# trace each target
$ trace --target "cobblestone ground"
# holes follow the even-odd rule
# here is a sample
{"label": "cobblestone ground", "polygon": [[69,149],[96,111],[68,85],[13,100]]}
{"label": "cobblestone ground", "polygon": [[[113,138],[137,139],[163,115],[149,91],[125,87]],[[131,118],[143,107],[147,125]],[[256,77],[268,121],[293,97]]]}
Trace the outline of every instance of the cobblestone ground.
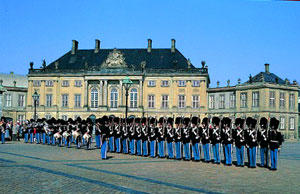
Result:
{"label": "cobblestone ground", "polygon": [[278,171],[274,172],[264,168],[249,169],[248,167],[240,168],[233,166],[216,165],[212,164],[168,160],[166,159],[157,159],[127,155],[110,153],[108,154],[111,158],[108,160],[100,160],[100,149],[89,150],[51,146],[45,145],[27,144],[15,142],[9,142],[4,145],[0,144],[0,193],[7,193],[114,193],[299,193],[300,187],[299,181],[300,173],[300,142],[289,143],[285,143],[280,155]]}

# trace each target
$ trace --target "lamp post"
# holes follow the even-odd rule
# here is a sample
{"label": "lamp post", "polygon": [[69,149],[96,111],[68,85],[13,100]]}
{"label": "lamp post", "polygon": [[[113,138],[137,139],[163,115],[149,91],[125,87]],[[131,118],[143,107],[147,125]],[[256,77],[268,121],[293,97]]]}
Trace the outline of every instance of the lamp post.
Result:
{"label": "lamp post", "polygon": [[132,84],[132,82],[128,76],[127,75],[123,81],[123,85],[125,89],[126,93],[125,91],[126,102],[125,117],[125,121],[127,125],[127,121],[128,107],[128,91],[130,87]]}
{"label": "lamp post", "polygon": [[37,102],[38,100],[40,95],[38,94],[36,90],[35,91],[32,97],[34,101],[34,119],[36,122],[37,118],[36,110]]}

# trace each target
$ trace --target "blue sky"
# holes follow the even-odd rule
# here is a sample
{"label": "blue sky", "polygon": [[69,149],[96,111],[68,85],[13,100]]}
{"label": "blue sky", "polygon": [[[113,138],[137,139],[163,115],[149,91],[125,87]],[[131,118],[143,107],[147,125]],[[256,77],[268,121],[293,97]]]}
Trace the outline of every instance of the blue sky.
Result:
{"label": "blue sky", "polygon": [[64,0],[41,1],[35,0],[0,0],[0,72],[8,73],[12,71],[18,74],[27,74],[30,60],[34,62],[36,67],[40,67],[44,58],[49,65],[50,63],[71,49],[71,39],[79,40],[79,49],[94,49],[94,39],[101,39],[101,48],[147,48],[147,38],[152,38],[154,48],[170,48],[172,38],[176,39],[176,46],[186,57],[191,59],[193,65],[200,67],[201,61],[205,60],[208,66],[211,80],[211,87],[215,86],[218,79],[224,86],[229,78],[232,84],[236,84],[239,77],[245,82],[250,74],[254,75],[264,70],[264,63],[270,63],[270,70],[282,78],[296,79],[300,81],[300,2],[273,1],[219,0],[187,0],[177,1],[166,0],[162,1],[122,0],[107,1],[99,0],[94,1]]}

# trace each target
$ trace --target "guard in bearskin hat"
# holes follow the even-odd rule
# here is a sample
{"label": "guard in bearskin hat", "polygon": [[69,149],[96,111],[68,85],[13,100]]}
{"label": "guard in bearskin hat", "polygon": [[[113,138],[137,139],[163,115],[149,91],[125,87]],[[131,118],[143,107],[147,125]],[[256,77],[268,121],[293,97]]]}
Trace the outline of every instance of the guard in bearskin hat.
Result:
{"label": "guard in bearskin hat", "polygon": [[246,141],[248,148],[249,167],[252,168],[256,168],[256,163],[257,145],[257,132],[256,128],[257,120],[250,117],[248,117],[246,121],[247,126],[248,124],[248,129],[246,135]]}
{"label": "guard in bearskin hat", "polygon": [[210,141],[212,146],[214,159],[214,163],[216,164],[220,164],[220,149],[221,135],[220,118],[218,117],[213,117],[212,120],[212,124],[213,124],[212,128],[208,129],[210,130]]}
{"label": "guard in bearskin hat", "polygon": [[101,146],[101,132],[100,128],[102,123],[101,119],[102,121],[102,118],[97,118],[95,121],[95,136],[96,146],[95,146],[98,150]]}
{"label": "guard in bearskin hat", "polygon": [[142,156],[142,128],[141,123],[142,119],[141,118],[137,118],[135,119],[135,123],[136,139],[136,146],[137,154],[138,156]]}
{"label": "guard in bearskin hat", "polygon": [[125,118],[122,118],[120,123],[121,127],[120,125],[121,129],[121,137],[122,149],[122,153],[127,154],[128,154],[128,130],[127,123],[128,125],[128,120],[127,118],[127,122]]}
{"label": "guard in bearskin hat", "polygon": [[269,162],[268,161],[268,127],[268,120],[264,117],[263,116],[260,120],[260,130],[258,132],[257,138],[259,146],[260,146],[260,154],[261,162],[259,166],[262,167],[267,167]]}
{"label": "guard in bearskin hat", "polygon": [[109,152],[115,152],[115,129],[114,131],[115,125],[115,119],[114,121],[115,117],[114,116],[110,116],[109,119],[109,140],[108,144]]}
{"label": "guard in bearskin hat", "polygon": [[191,124],[192,122],[191,131],[192,148],[194,159],[193,157],[193,161],[198,162],[200,161],[200,153],[199,146],[200,140],[200,136],[198,124],[200,122],[200,118],[195,116],[193,118],[192,116]]}
{"label": "guard in bearskin hat", "polygon": [[240,118],[236,118],[235,123],[235,129],[233,129],[233,138],[235,142],[236,151],[237,165],[237,166],[242,167],[244,166],[244,160],[245,142],[245,135],[244,124],[245,120]]}
{"label": "guard in bearskin hat", "polygon": [[224,117],[222,121],[222,132],[221,137],[222,135],[222,141],[224,145],[225,153],[225,164],[231,166],[232,164],[232,157],[231,153],[232,149],[233,138],[232,134],[231,119],[227,117]]}
{"label": "guard in bearskin hat", "polygon": [[174,159],[174,152],[173,147],[174,135],[173,122],[173,118],[169,117],[167,121],[166,134],[167,132],[166,136],[167,144],[168,155],[168,159]]}
{"label": "guard in bearskin hat", "polygon": [[185,161],[189,161],[191,158],[190,144],[191,136],[191,130],[190,123],[191,119],[187,117],[185,119],[184,117],[183,124],[183,144],[185,157],[184,158]]}
{"label": "guard in bearskin hat", "polygon": [[212,125],[210,123],[209,125],[210,119],[206,117],[202,120],[202,122],[200,128],[200,133],[202,141],[203,152],[204,156],[204,160],[206,163],[210,162],[210,129],[212,129]]}
{"label": "guard in bearskin hat", "polygon": [[175,122],[174,136],[175,142],[176,159],[177,160],[181,160],[182,158],[182,124],[183,120],[182,117],[176,117]]}
{"label": "guard in bearskin hat", "polygon": [[150,134],[150,157],[155,158],[156,156],[157,141],[158,133],[158,128],[156,127],[157,123],[157,122],[156,118],[152,117],[150,120],[149,132]]}
{"label": "guard in bearskin hat", "polygon": [[136,132],[135,119],[137,118],[130,118],[129,121],[129,132],[130,148],[130,153],[131,155],[135,155],[136,153]]}
{"label": "guard in bearskin hat", "polygon": [[270,170],[274,170],[275,171],[277,170],[278,160],[278,153],[281,147],[284,140],[283,136],[280,131],[278,131],[279,124],[279,120],[278,120],[275,118],[271,118],[270,123],[270,128],[271,128],[269,132],[269,140],[270,154],[271,166]]}
{"label": "guard in bearskin hat", "polygon": [[105,160],[106,158],[107,160],[107,146],[109,139],[110,132],[109,129],[109,120],[107,116],[103,116],[101,119],[101,123],[100,127],[101,137],[102,142],[101,145],[101,159]]}
{"label": "guard in bearskin hat", "polygon": [[114,120],[114,135],[115,143],[116,151],[117,153],[121,153],[121,122],[120,124],[121,120],[119,117],[115,117]]}
{"label": "guard in bearskin hat", "polygon": [[142,152],[144,157],[147,157],[148,155],[148,143],[149,145],[148,138],[149,130],[148,126],[149,128],[148,122],[148,118],[144,117],[143,117],[141,121],[141,125],[142,139]]}
{"label": "guard in bearskin hat", "polygon": [[162,117],[160,117],[158,124],[158,154],[159,158],[165,158],[165,134],[166,122],[166,118]]}

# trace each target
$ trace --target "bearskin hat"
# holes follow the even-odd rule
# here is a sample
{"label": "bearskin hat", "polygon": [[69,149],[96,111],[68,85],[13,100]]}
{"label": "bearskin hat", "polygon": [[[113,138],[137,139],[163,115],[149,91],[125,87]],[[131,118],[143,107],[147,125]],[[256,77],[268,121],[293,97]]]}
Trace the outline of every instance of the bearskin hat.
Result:
{"label": "bearskin hat", "polygon": [[190,118],[186,117],[185,116],[183,123],[186,125],[188,125],[190,121]]}
{"label": "bearskin hat", "polygon": [[113,120],[114,123],[119,123],[120,119],[119,117],[114,117]]}
{"label": "bearskin hat", "polygon": [[202,119],[202,124],[208,125],[209,119],[206,117]]}
{"label": "bearskin hat", "polygon": [[249,128],[250,126],[252,121],[252,117],[247,117],[246,120],[246,124]]}
{"label": "bearskin hat", "polygon": [[81,117],[77,117],[76,120],[77,123],[80,123],[82,121]]}
{"label": "bearskin hat", "polygon": [[162,124],[163,124],[164,120],[164,117],[160,117],[159,119],[159,123]]}
{"label": "bearskin hat", "polygon": [[155,124],[156,120],[156,118],[152,117],[150,120],[150,124]]}
{"label": "bearskin hat", "polygon": [[141,122],[141,118],[137,117],[135,119],[135,123],[140,123]]}
{"label": "bearskin hat", "polygon": [[260,120],[260,124],[261,128],[262,128],[266,129],[268,124],[268,120],[264,117],[263,116]]}
{"label": "bearskin hat", "polygon": [[192,122],[191,120],[192,124],[193,124],[197,125],[199,117],[194,116],[193,118],[192,116]]}
{"label": "bearskin hat", "polygon": [[278,120],[274,117],[272,117],[270,121],[270,127],[273,129],[278,129],[279,123],[280,123],[279,120]]}
{"label": "bearskin hat", "polygon": [[[212,119],[212,123],[217,126],[219,126],[220,120],[220,118],[218,117],[213,117]],[[222,123],[224,120],[223,118]]]}
{"label": "bearskin hat", "polygon": [[182,121],[182,117],[176,117],[175,122],[175,124],[180,124]]}
{"label": "bearskin hat", "polygon": [[252,128],[255,128],[256,124],[257,124],[257,120],[252,118],[251,122]]}
{"label": "bearskin hat", "polygon": [[167,123],[172,125],[173,123],[173,119],[174,118],[170,117],[167,119]]}
{"label": "bearskin hat", "polygon": [[141,123],[145,124],[147,120],[146,117],[144,117],[141,119]]}

